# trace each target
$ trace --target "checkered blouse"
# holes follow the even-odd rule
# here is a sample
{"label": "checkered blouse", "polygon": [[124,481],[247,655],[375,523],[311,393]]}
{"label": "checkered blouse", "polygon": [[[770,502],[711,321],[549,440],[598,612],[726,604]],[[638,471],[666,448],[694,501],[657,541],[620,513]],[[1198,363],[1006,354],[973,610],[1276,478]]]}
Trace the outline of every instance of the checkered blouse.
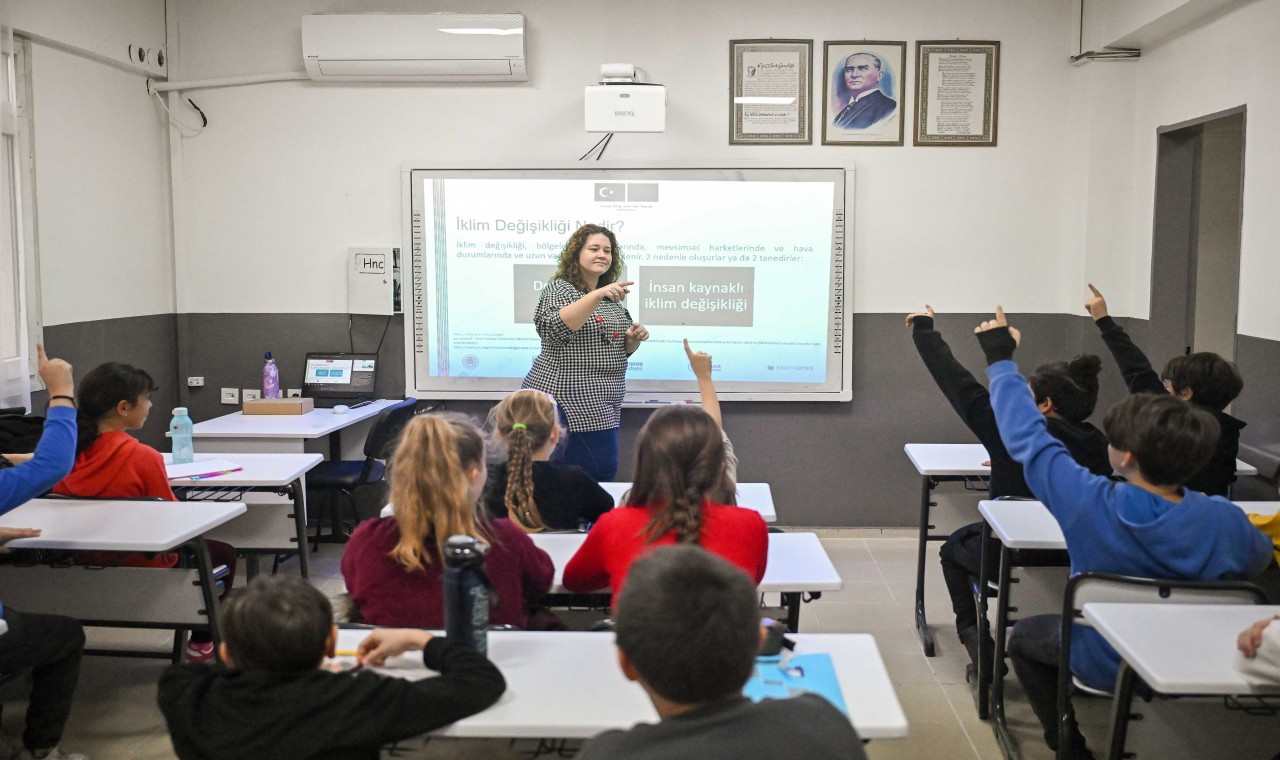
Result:
{"label": "checkered blouse", "polygon": [[634,322],[628,311],[619,303],[604,298],[581,328],[575,331],[569,328],[560,316],[559,310],[586,295],[566,280],[557,277],[545,287],[535,311],[534,322],[541,341],[541,351],[521,387],[543,390],[552,395],[565,412],[571,433],[612,429],[620,426],[620,411],[625,389],[627,358],[625,351],[625,333]]}

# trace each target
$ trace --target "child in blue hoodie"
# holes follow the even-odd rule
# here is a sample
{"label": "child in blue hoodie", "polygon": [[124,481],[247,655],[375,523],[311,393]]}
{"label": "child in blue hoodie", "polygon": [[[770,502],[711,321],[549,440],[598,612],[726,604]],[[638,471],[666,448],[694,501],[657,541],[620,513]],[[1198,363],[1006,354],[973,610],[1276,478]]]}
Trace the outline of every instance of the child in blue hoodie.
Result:
{"label": "child in blue hoodie", "polygon": [[[1270,564],[1270,543],[1229,500],[1186,489],[1181,485],[1210,459],[1220,431],[1216,420],[1207,412],[1170,395],[1134,394],[1112,408],[1103,420],[1113,469],[1128,481],[1120,484],[1093,474],[1074,461],[1063,444],[1046,432],[1046,424],[1012,358],[1020,337],[998,307],[996,319],[982,323],[975,332],[987,359],[992,402],[1001,436],[1010,454],[1023,466],[1027,484],[1060,523],[1070,554],[1072,574],[1094,570],[1157,579],[1250,579]],[[1024,618],[1015,625],[1009,643],[1010,660],[1051,748],[1056,749],[1059,741],[1056,688],[1061,619],[1057,614]],[[1113,690],[1120,657],[1094,629],[1077,626],[1072,633],[1070,660],[1072,672],[1088,686],[1107,691]],[[1091,757],[1074,722],[1066,728],[1076,757]]]}

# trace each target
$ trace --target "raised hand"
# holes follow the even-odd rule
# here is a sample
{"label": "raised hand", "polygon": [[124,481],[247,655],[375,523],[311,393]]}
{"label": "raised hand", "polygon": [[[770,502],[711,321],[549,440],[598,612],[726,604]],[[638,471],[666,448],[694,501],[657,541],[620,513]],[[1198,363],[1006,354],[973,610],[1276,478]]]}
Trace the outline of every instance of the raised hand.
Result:
{"label": "raised hand", "polygon": [[974,331],[976,333],[983,333],[1003,327],[1007,327],[1010,334],[1016,344],[1020,344],[1021,335],[1019,330],[1008,325],[1008,321],[1004,312],[1002,306],[996,306],[996,319],[982,322]]}
{"label": "raised hand", "polygon": [[910,327],[917,317],[926,316],[932,319],[936,317],[934,310],[930,305],[926,304],[924,312],[914,312],[907,315],[905,324]]}
{"label": "raised hand", "polygon": [[1096,287],[1089,283],[1088,286],[1093,296],[1085,300],[1084,306],[1086,310],[1095,321],[1097,321],[1109,315],[1106,301],[1102,294]]}
{"label": "raised hand", "polygon": [[51,359],[47,356],[43,345],[38,343],[38,372],[48,391],[51,396],[61,395],[70,396],[74,395],[74,385],[72,367],[69,363],[61,359]]}
{"label": "raised hand", "polygon": [[696,352],[692,350],[686,337],[684,340],[684,349],[688,358],[690,366],[696,377],[710,377],[712,372],[712,359],[711,355],[700,351]]}

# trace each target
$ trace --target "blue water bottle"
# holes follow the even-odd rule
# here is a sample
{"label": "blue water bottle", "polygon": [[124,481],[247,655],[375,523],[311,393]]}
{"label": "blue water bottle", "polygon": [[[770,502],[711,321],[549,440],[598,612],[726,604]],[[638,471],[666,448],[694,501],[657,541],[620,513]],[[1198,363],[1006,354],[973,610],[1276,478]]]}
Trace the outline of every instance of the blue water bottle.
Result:
{"label": "blue water bottle", "polygon": [[487,653],[487,631],[489,623],[490,586],[483,562],[490,546],[472,536],[456,535],[448,538],[444,547],[444,563],[443,586],[446,635],[448,639],[466,644],[483,654]]}
{"label": "blue water bottle", "polygon": [[263,389],[262,398],[280,398],[279,383],[279,375],[278,368],[272,356],[271,352],[266,352],[263,373]]}
{"label": "blue water bottle", "polygon": [[193,424],[186,407],[178,407],[173,410],[173,417],[169,427],[172,450],[172,460],[174,464],[191,463],[194,459],[193,436]]}

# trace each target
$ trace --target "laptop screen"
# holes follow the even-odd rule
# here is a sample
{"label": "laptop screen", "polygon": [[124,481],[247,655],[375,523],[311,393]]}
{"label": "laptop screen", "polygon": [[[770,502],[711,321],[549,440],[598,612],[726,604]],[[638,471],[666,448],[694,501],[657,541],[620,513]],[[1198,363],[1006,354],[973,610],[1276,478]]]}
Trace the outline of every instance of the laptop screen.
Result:
{"label": "laptop screen", "polygon": [[376,375],[376,354],[350,353],[307,353],[302,395],[315,398],[339,398],[348,399],[373,397]]}

